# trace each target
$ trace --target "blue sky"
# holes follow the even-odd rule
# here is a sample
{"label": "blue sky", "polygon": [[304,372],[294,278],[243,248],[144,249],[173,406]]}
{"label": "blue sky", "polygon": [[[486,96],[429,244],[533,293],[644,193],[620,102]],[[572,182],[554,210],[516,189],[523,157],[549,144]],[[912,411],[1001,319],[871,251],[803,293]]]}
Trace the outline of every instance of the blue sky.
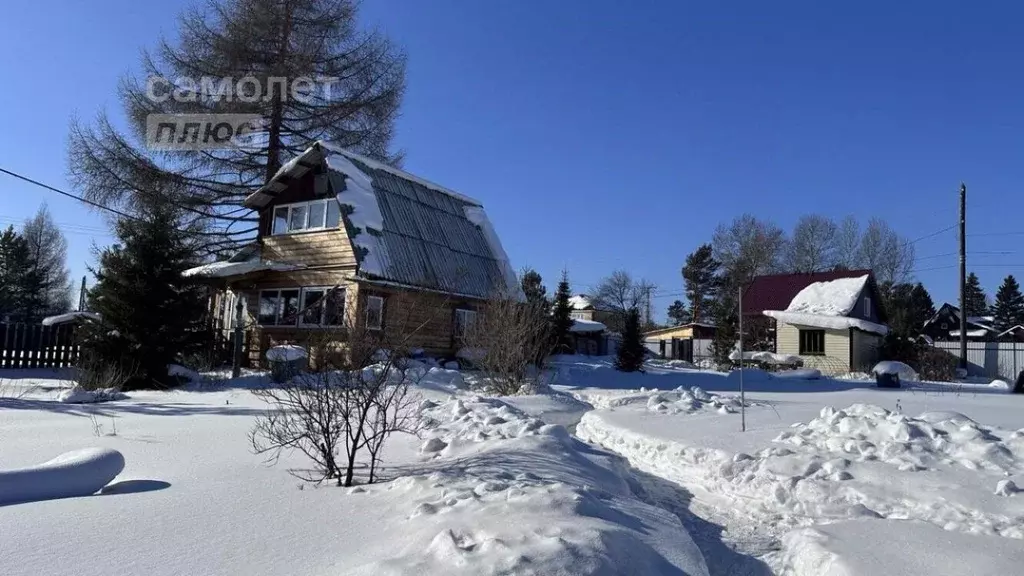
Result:
{"label": "blue sky", "polygon": [[[566,266],[578,292],[619,267],[659,285],[658,313],[683,289],[679,269],[687,253],[709,238],[716,225],[746,211],[789,228],[800,214],[883,216],[907,238],[918,238],[955,223],[959,181],[969,184],[968,233],[971,252],[1013,251],[1008,255],[979,254],[968,259],[991,296],[1006,273],[1024,274],[1023,224],[1024,139],[1022,7],[1007,3],[861,2],[840,7],[818,2],[710,2],[532,1],[365,1],[360,18],[386,32],[409,53],[408,88],[396,144],[407,152],[406,169],[484,201],[515,266],[533,265],[553,290],[559,271]],[[74,115],[87,120],[104,108],[119,114],[115,88],[119,77],[137,68],[140,48],[153,46],[159,34],[173,35],[182,2],[108,1],[89,3],[62,1],[22,3],[0,23],[0,68],[6,89],[0,92],[0,165],[65,188],[67,124]],[[30,216],[44,200],[68,233],[72,273],[79,279],[92,259],[91,244],[108,242],[103,218],[67,199],[0,175],[0,225]],[[939,302],[956,297],[955,256],[920,259],[917,274]],[[948,232],[917,244],[921,258],[956,252],[956,235]]]}

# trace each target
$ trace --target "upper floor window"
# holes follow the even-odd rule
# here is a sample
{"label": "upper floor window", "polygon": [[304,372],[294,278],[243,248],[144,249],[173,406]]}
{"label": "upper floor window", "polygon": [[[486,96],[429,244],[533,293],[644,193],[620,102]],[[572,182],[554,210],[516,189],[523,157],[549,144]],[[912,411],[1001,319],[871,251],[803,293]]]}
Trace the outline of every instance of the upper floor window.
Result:
{"label": "upper floor window", "polygon": [[865,317],[870,318],[871,316],[871,298],[866,296],[865,295],[864,302],[864,313]]}
{"label": "upper floor window", "polygon": [[303,231],[337,228],[340,220],[340,208],[336,199],[329,198],[304,202],[278,205],[274,208],[271,229],[271,235],[284,234]]}

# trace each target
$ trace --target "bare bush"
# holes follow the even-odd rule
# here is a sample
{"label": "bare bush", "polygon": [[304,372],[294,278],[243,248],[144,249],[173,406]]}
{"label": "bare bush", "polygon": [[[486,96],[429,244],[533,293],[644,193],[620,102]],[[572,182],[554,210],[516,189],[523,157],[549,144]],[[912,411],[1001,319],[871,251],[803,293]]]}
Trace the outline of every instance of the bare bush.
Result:
{"label": "bare bush", "polygon": [[501,291],[492,296],[478,312],[476,320],[465,330],[464,343],[474,354],[473,362],[481,371],[487,382],[491,392],[500,395],[512,395],[520,393],[528,386],[534,384],[541,371],[543,359],[550,347],[552,329],[548,311],[542,304],[524,302],[509,291]]}
{"label": "bare bush", "polygon": [[90,354],[83,354],[77,363],[72,378],[74,385],[84,390],[91,391],[107,389],[121,390],[130,379],[137,377],[139,369],[138,365],[128,362],[111,363],[100,359]]}
{"label": "bare bush", "polygon": [[426,298],[404,294],[390,297],[385,309],[385,325],[383,330],[369,330],[358,321],[349,321],[345,327],[315,331],[307,342],[314,371],[299,375],[278,386],[254,390],[254,394],[270,404],[268,411],[258,419],[249,436],[253,450],[275,463],[283,450],[298,450],[314,464],[311,470],[288,470],[297,478],[311,482],[335,481],[340,486],[352,486],[361,457],[368,457],[368,483],[377,480],[386,440],[395,432],[416,433],[420,422],[415,409],[420,397],[411,389],[426,373],[421,363],[407,359],[411,338],[425,328],[436,315],[441,315],[445,307]]}

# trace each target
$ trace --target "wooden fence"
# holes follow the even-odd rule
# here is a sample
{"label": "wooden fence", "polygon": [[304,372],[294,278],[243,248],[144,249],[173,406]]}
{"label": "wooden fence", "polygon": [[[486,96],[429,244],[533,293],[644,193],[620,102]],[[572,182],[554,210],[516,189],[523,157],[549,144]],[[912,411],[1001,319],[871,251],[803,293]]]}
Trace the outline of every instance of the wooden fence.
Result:
{"label": "wooden fence", "polygon": [[51,326],[44,326],[37,324],[11,323],[0,323],[0,369],[61,368],[73,366],[78,356],[78,348],[75,338],[75,325],[70,323]]}

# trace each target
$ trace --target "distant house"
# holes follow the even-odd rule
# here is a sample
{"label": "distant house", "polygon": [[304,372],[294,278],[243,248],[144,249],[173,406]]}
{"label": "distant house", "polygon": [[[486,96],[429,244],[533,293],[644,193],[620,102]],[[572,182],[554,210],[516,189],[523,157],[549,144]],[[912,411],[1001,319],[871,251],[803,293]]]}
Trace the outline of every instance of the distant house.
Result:
{"label": "distant house", "polygon": [[[882,337],[888,333],[885,313],[881,306],[877,285],[872,273],[862,273],[858,276],[845,276],[808,282],[792,298],[784,308],[764,309],[762,315],[775,321],[776,353],[801,356],[805,366],[818,368],[828,372],[868,371],[878,360]],[[814,275],[803,275],[810,280]]]}
{"label": "distant house", "polygon": [[[943,341],[960,340],[960,308],[945,302],[927,322],[922,327],[922,333],[935,341]],[[985,315],[986,316],[967,316],[966,321],[966,336],[969,341],[993,341],[999,339],[1001,335],[993,326],[994,317]],[[1009,330],[1014,332],[1014,327]]]}
{"label": "distant house", "polygon": [[[681,359],[693,362],[696,356],[706,355],[710,340],[714,338],[715,332],[715,326],[707,323],[688,323],[685,324],[648,331],[643,336],[646,347],[653,352],[664,358]],[[703,341],[698,343],[694,341]]]}
{"label": "distant house", "polygon": [[606,327],[603,323],[591,320],[573,319],[573,323],[570,329],[570,337],[573,343],[574,350],[577,354],[590,355],[606,355],[614,353],[618,340],[618,336],[608,332]]}
{"label": "distant house", "polygon": [[569,302],[571,309],[570,317],[577,320],[607,323],[616,312],[597,309],[589,297],[585,294],[579,294],[570,297]]}
{"label": "distant house", "polygon": [[[410,317],[421,327],[407,344],[439,357],[454,354],[461,346],[461,339],[481,303],[497,290],[519,290],[515,274],[480,202],[409,173],[319,141],[287,163],[265,185],[245,199],[244,206],[259,212],[257,241],[228,260],[194,268],[185,274],[204,279],[219,291],[214,301],[227,329],[233,324],[237,302],[241,302],[250,362],[260,363],[268,347],[285,343],[306,345],[318,328],[350,326],[383,333]],[[412,294],[425,304],[414,310],[404,304]]]}

